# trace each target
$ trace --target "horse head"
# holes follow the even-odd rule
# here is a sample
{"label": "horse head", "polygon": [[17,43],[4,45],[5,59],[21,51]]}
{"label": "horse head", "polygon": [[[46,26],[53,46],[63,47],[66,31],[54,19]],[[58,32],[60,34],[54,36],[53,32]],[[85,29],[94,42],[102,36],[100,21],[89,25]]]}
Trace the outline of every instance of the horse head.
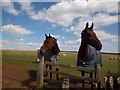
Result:
{"label": "horse head", "polygon": [[60,50],[57,43],[57,39],[53,38],[55,37],[50,36],[50,33],[48,37],[47,34],[45,34],[46,38],[46,39],[40,49],[41,54],[43,54],[47,52],[49,50],[51,50],[55,56],[56,55],[60,52]]}
{"label": "horse head", "polygon": [[102,49],[102,45],[100,41],[96,35],[96,34],[93,30],[93,22],[91,26],[92,27],[88,27],[88,23],[87,21],[85,29],[83,30],[81,34],[82,38],[82,40],[83,42],[88,44],[92,46],[97,50],[101,50]]}

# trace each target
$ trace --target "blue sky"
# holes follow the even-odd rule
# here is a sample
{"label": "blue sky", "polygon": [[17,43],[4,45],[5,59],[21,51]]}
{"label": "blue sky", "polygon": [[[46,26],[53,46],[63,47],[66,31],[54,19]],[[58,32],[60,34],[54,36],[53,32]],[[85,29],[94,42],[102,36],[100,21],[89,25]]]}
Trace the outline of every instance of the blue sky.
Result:
{"label": "blue sky", "polygon": [[7,0],[10,2],[2,2],[2,27],[0,32],[2,35],[1,41],[0,45],[2,49],[32,50],[36,50],[41,47],[42,44],[45,38],[45,34],[50,34],[56,38],[57,38],[59,47],[63,51],[78,51],[79,45],[80,47],[81,37],[81,32],[84,28],[87,21],[88,22],[90,26],[93,21],[94,23],[94,30],[101,41],[103,45],[103,47],[102,51],[105,52],[118,52],[118,43],[119,39],[118,32],[118,14],[119,16],[118,9],[118,2],[104,2],[96,0],[94,0],[94,2],[91,0],[85,1],[87,0],[74,0],[66,1],[68,0],[63,0],[60,2],[33,2],[29,0],[29,2],[23,2],[18,0],[17,2],[12,2],[11,0]]}

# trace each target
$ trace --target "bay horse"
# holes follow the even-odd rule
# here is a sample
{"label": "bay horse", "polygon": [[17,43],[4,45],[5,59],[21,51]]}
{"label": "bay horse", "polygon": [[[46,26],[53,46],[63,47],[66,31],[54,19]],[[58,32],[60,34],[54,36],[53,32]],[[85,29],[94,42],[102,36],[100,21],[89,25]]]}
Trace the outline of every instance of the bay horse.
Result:
{"label": "bay horse", "polygon": [[[89,28],[88,26],[88,22],[87,22],[84,30],[82,31],[81,36],[81,47],[80,45],[77,57],[77,66],[87,67],[92,68],[96,68],[96,65],[99,64],[102,66],[101,52],[100,51],[102,48],[102,44],[96,35],[96,34],[93,30],[93,22],[92,24]],[[82,76],[86,75],[85,74],[85,72],[83,71],[81,71]],[[92,74],[90,74],[90,77],[92,77]],[[84,87],[84,83],[82,86]],[[83,80],[82,82],[84,82]]]}
{"label": "bay horse", "polygon": [[[53,37],[49,34],[49,35],[48,37],[46,33],[45,36],[46,38],[43,44],[40,49],[40,53],[44,56],[44,61],[48,61],[52,62],[59,63],[59,58],[58,54],[60,51],[60,50],[57,43],[57,39]],[[47,65],[46,63],[46,70],[48,67],[49,66],[49,69],[52,70],[52,66],[50,65]],[[52,73],[50,73],[50,78],[52,78]],[[58,71],[58,68],[55,69]],[[47,76],[47,72],[46,75],[44,76]]]}

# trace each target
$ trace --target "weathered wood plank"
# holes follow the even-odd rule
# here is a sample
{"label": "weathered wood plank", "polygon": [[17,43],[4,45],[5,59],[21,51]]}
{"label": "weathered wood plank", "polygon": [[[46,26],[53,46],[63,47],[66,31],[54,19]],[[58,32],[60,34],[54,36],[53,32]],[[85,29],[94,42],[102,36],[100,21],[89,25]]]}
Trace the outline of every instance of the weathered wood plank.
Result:
{"label": "weathered wood plank", "polygon": [[100,66],[101,65],[97,64],[97,71],[96,76],[97,82],[98,90],[101,90],[101,86],[100,79]]}
{"label": "weathered wood plank", "polygon": [[96,78],[99,83],[100,81],[100,66],[101,65],[97,64],[97,68],[96,71],[97,69]]}
{"label": "weathered wood plank", "polygon": [[80,71],[84,71],[89,73],[96,72],[96,69],[93,68],[81,67],[76,66],[72,65],[61,64],[57,64],[52,62],[45,61],[44,63],[48,65],[58,66],[59,67],[72,68]]}
{"label": "weathered wood plank", "polygon": [[43,76],[44,70],[44,57],[42,55],[41,58],[37,58],[36,62],[37,60],[37,68],[36,66],[37,70],[37,88],[42,88],[44,83],[44,74]]}
{"label": "weathered wood plank", "polygon": [[48,70],[46,69],[43,71],[47,72],[61,75],[71,78],[75,78],[80,80],[84,80],[92,82],[97,82],[97,79],[87,77],[83,77],[75,74],[67,73],[59,71]]}

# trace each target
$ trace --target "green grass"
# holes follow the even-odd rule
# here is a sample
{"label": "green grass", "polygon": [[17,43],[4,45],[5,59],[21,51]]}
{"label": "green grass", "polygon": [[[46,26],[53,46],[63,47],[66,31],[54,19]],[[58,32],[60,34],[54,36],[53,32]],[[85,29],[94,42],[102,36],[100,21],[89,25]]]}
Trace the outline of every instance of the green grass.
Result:
{"label": "green grass", "polygon": [[[34,69],[36,68],[36,64],[31,62],[35,61],[36,57],[36,52],[34,51],[26,51],[10,50],[2,50],[2,62],[5,63],[10,63],[14,64],[19,65],[26,68]],[[103,77],[107,75],[108,68],[112,73],[117,73],[120,75],[120,73],[118,73],[118,66],[119,66],[118,63],[118,55],[112,54],[102,54],[103,63],[103,67],[101,69],[101,80],[103,83]],[[76,65],[77,59],[77,53],[69,52],[61,52],[60,55],[60,63],[64,64],[75,65]],[[79,74],[80,72],[74,70],[63,68],[61,68],[62,70],[66,72],[75,73]],[[111,57],[117,57],[116,59],[111,59],[113,60],[108,59]],[[66,55],[66,57],[61,54],[65,53]]]}
{"label": "green grass", "polygon": [[34,51],[26,51],[18,50],[20,51],[16,50],[3,50],[2,53],[3,55],[2,56],[6,58],[18,59],[19,61],[19,59],[22,60],[20,59],[25,60],[32,60],[36,58],[36,52]]}
{"label": "green grass", "polygon": [[36,52],[34,51],[23,51],[19,50],[21,51],[15,50],[3,50],[2,53],[2,62],[5,63],[3,62],[10,63],[20,65],[24,67],[31,68],[35,68],[36,67],[34,63],[31,62],[35,61],[36,57]]}

